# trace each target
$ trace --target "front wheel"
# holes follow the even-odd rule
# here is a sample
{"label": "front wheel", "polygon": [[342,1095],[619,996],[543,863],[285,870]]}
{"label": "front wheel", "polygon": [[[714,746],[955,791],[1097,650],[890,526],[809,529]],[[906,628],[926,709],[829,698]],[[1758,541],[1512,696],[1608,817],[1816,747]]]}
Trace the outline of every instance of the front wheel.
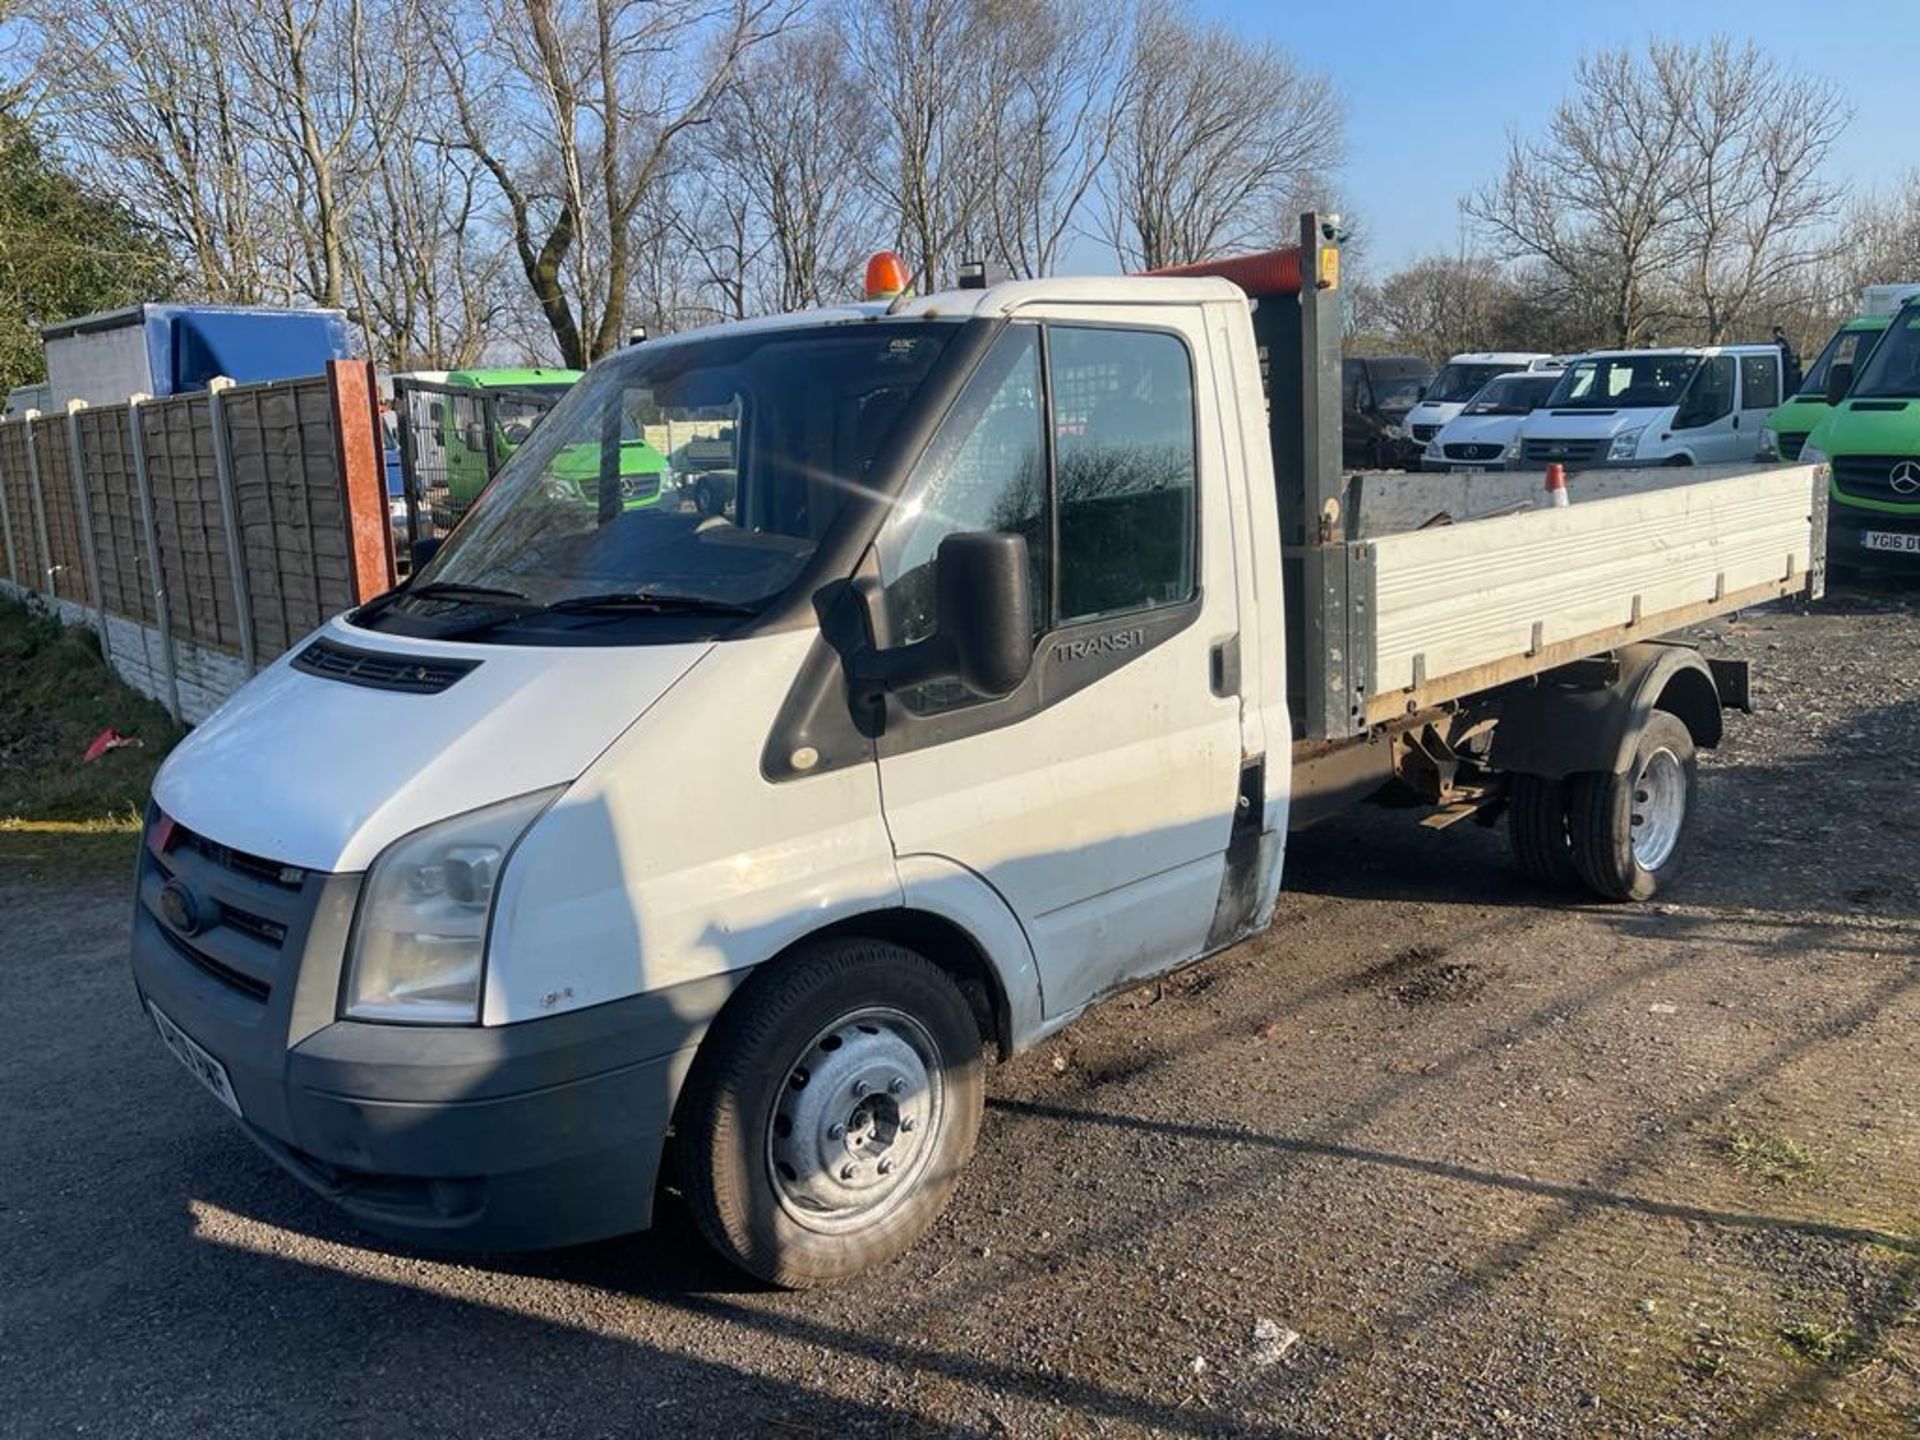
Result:
{"label": "front wheel", "polygon": [[916,952],[876,940],[848,939],[809,945],[752,979],[709,1034],[693,1073],[679,1128],[686,1196],[704,1236],[729,1260],[760,1279],[797,1288],[839,1281],[895,1258],[918,1240],[945,1210],[978,1137],[984,1098],[980,1033],[970,1006],[948,975]]}
{"label": "front wheel", "polygon": [[1620,773],[1590,773],[1573,776],[1568,783],[1568,825],[1574,866],[1587,887],[1606,900],[1648,900],[1678,873],[1694,811],[1697,782],[1697,751],[1687,726],[1671,713],[1655,711],[1640,732],[1627,768]]}

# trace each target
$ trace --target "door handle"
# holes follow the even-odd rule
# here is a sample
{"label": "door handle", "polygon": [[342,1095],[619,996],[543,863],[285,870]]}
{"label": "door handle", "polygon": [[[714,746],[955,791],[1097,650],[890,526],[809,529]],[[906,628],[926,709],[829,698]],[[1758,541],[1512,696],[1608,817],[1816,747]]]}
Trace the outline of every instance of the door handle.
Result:
{"label": "door handle", "polygon": [[1209,657],[1210,675],[1210,687],[1214,696],[1224,698],[1238,695],[1241,682],[1239,640],[1237,634],[1215,643],[1211,648]]}

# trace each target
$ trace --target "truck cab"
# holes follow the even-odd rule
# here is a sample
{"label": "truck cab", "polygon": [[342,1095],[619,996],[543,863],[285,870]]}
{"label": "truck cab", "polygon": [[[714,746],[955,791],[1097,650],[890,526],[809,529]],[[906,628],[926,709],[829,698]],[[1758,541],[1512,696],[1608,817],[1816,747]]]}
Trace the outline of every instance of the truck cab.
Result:
{"label": "truck cab", "polygon": [[1828,415],[1827,378],[1836,362],[1857,373],[1892,322],[1890,315],[1862,315],[1846,322],[1837,330],[1804,375],[1801,385],[1769,418],[1761,450],[1785,461],[1797,460],[1809,436]]}
{"label": "truck cab", "polygon": [[1552,364],[1552,356],[1536,352],[1471,352],[1453,355],[1427,386],[1419,402],[1407,414],[1405,424],[1410,442],[1424,449],[1437,437],[1441,429],[1463,411],[1471,400],[1495,377],[1519,371],[1546,369]]}
{"label": "truck cab", "polygon": [[1920,299],[1910,300],[1894,315],[1882,337],[1859,365],[1836,358],[1826,373],[1828,408],[1801,450],[1800,460],[1828,464],[1831,474],[1830,542],[1836,569],[1884,569],[1911,574],[1920,564]]}
{"label": "truck cab", "polygon": [[1509,468],[1536,468],[1557,462],[1571,469],[1726,463],[1756,459],[1767,420],[1780,402],[1783,362],[1778,345],[1729,346],[1592,352],[1572,358],[1547,402],[1524,420],[1511,441],[1506,458]]}

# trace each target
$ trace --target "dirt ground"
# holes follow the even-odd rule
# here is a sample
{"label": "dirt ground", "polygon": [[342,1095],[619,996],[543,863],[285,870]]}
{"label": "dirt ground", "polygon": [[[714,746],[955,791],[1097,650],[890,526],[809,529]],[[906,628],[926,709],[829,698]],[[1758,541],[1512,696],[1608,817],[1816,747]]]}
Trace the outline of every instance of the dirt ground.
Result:
{"label": "dirt ground", "polygon": [[1294,839],[1282,918],[1266,937],[1110,1005],[993,1076],[983,1148],[938,1232],[899,1264],[840,1290],[800,1296],[756,1289],[708,1258],[673,1204],[653,1234],[545,1257],[453,1264],[368,1240],[280,1174],[165,1054],[136,1011],[125,968],[126,875],[67,863],[57,836],[6,852],[0,871],[0,1433],[122,1435],[316,1433],[667,1435],[1914,1436],[1920,1427],[1920,591],[1846,590],[1810,612],[1760,611],[1714,627],[1706,642],[1758,663],[1758,709],[1707,762],[1692,872],[1666,903],[1642,909],[1570,904],[1515,877],[1497,831],[1419,829],[1395,812],[1361,812]]}

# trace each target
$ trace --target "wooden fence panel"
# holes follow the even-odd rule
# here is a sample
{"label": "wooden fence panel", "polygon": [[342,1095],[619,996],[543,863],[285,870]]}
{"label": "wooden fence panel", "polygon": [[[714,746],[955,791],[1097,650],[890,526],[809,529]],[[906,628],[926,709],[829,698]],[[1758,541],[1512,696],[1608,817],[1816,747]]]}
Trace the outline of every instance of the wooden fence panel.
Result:
{"label": "wooden fence panel", "polygon": [[345,503],[340,476],[339,438],[335,432],[327,381],[323,378],[231,389],[221,406],[227,416],[244,561],[253,608],[257,654],[261,664],[280,654],[329,617],[355,603]]}
{"label": "wooden fence panel", "polygon": [[32,442],[35,453],[57,597],[86,607],[92,603],[79,508],[74,489],[66,416],[41,418],[32,425]]}
{"label": "wooden fence panel", "polygon": [[162,572],[166,579],[171,625],[175,634],[205,645],[238,652],[241,637],[222,516],[208,400],[204,393],[147,402],[140,406]]}
{"label": "wooden fence panel", "polygon": [[93,407],[79,413],[89,498],[104,607],[110,612],[150,624],[155,618],[152,588],[144,558],[145,544],[128,429],[127,405]]}
{"label": "wooden fence panel", "polygon": [[[22,421],[0,423],[0,486],[4,486],[8,530],[10,535],[13,562],[8,577],[16,584],[36,592],[45,589],[47,561],[39,549],[26,450],[26,426]],[[6,547],[0,545],[0,567],[7,567]]]}

